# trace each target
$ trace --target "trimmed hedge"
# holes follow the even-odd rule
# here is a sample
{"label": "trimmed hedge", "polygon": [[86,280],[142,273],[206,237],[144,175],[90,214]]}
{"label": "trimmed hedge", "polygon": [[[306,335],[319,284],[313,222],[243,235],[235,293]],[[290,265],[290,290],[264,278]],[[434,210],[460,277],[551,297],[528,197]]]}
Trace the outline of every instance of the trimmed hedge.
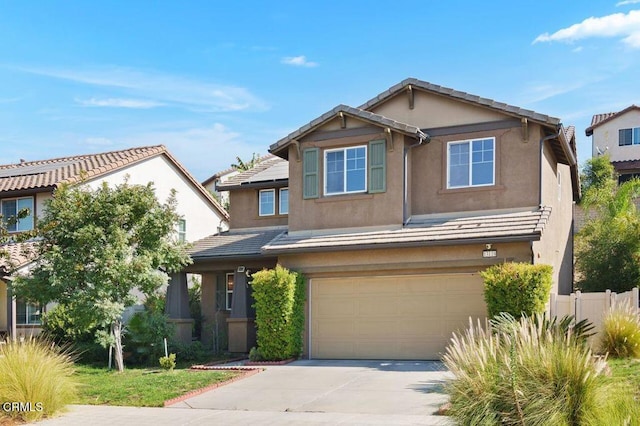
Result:
{"label": "trimmed hedge", "polygon": [[302,352],[304,323],[305,281],[302,275],[277,265],[275,269],[263,270],[252,275],[253,279],[251,283],[256,313],[255,321],[257,329],[257,351],[252,351],[257,358],[267,360],[281,360],[299,356]]}
{"label": "trimmed hedge", "polygon": [[549,298],[552,285],[552,267],[548,265],[534,265],[523,263],[505,263],[492,266],[480,273],[484,280],[484,296],[488,311],[489,317],[493,317],[502,312],[509,313],[517,319],[523,315],[532,316],[537,313],[542,313]]}

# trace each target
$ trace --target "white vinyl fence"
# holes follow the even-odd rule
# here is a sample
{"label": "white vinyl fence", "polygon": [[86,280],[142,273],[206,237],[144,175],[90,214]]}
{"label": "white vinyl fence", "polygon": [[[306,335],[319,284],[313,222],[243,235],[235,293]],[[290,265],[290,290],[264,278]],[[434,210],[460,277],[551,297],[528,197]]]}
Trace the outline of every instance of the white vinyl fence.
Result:
{"label": "white vinyl fence", "polygon": [[616,304],[627,303],[634,308],[640,315],[639,306],[639,292],[637,287],[629,291],[618,294],[609,290],[605,292],[591,293],[583,293],[578,291],[569,295],[558,295],[552,294],[550,300],[550,313],[551,317],[556,316],[560,319],[566,315],[573,315],[577,322],[586,319],[592,323],[595,328],[594,332],[600,332],[603,319],[606,315]]}

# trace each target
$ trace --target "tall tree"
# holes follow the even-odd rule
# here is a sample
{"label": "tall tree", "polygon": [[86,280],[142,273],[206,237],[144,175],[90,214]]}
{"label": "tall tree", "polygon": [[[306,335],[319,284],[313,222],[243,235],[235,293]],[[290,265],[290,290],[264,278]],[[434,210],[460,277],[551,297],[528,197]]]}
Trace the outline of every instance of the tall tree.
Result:
{"label": "tall tree", "polygon": [[114,344],[116,365],[119,371],[123,371],[122,340],[123,327],[122,314],[125,308],[135,303],[134,288],[146,295],[151,295],[168,282],[168,273],[179,270],[191,261],[183,244],[179,243],[175,230],[179,217],[176,211],[176,200],[174,192],[163,205],[157,200],[153,185],[130,185],[126,182],[112,188],[105,183],[94,190],[84,186],[72,186],[62,185],[48,202],[43,216],[39,221],[38,259],[30,275],[17,278],[12,285],[16,295],[29,301],[44,303],[55,301],[65,306],[79,327],[99,324],[103,326],[96,337],[104,345]]}
{"label": "tall tree", "polygon": [[589,158],[584,165],[580,177],[581,191],[585,202],[589,203],[593,201],[592,198],[599,195],[598,192],[604,191],[609,193],[615,191],[616,181],[616,174],[615,169],[611,163],[609,154],[605,154],[600,156]]}
{"label": "tall tree", "polygon": [[640,215],[634,202],[640,194],[640,180],[635,179],[624,183],[617,187],[605,183],[599,187],[593,187],[587,190],[582,206],[593,213],[576,237],[576,258],[577,288],[586,291],[604,291],[608,289],[618,292],[627,291],[640,284]]}

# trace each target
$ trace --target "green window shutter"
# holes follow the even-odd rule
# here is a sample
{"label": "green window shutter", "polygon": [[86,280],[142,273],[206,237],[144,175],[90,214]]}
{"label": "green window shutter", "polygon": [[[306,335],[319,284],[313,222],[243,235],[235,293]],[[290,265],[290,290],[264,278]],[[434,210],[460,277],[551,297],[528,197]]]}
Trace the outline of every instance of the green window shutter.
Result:
{"label": "green window shutter", "polygon": [[319,148],[310,148],[303,151],[303,198],[306,199],[319,198]]}
{"label": "green window shutter", "polygon": [[381,193],[386,191],[386,140],[377,140],[369,142],[369,193]]}

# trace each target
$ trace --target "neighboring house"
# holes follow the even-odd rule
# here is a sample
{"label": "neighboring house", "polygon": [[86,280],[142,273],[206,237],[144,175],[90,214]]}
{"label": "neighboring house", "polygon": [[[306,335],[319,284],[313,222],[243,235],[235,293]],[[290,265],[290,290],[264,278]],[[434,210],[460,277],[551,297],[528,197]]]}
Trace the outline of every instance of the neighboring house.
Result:
{"label": "neighboring house", "polygon": [[[0,165],[0,207],[4,218],[9,218],[24,208],[28,208],[31,214],[8,228],[10,232],[19,232],[33,229],[45,206],[45,201],[51,198],[54,190],[62,183],[81,184],[94,188],[106,182],[110,185],[122,184],[126,178],[130,184],[146,184],[153,181],[158,199],[162,202],[170,195],[172,189],[176,189],[177,211],[182,217],[176,230],[178,238],[185,241],[198,240],[228,226],[228,214],[213,198],[163,146],[159,145],[110,152],[36,161],[23,161],[17,164]],[[0,333],[9,333],[15,335],[27,335],[38,331],[44,308],[27,304],[10,296],[10,279],[5,270],[0,279]],[[171,284],[167,303],[170,308],[169,313],[186,330],[179,330],[190,338],[190,315],[184,314],[184,301],[186,293],[186,282],[178,282],[179,286]],[[3,246],[10,251],[12,259],[18,268],[17,273],[28,273],[32,259],[22,249],[25,245],[11,244]]]}
{"label": "neighboring house", "polygon": [[[243,172],[233,167],[232,167],[216,173],[202,182],[202,186],[203,186],[217,197],[223,206],[229,206],[229,194],[227,190],[220,189],[227,181],[233,178]],[[268,154],[258,159],[258,164],[274,156],[270,154]]]}
{"label": "neighboring house", "polygon": [[206,322],[220,328],[220,312],[228,314],[229,350],[245,353],[256,341],[248,275],[259,268],[281,265],[302,272],[308,280],[304,355],[311,358],[436,359],[443,351],[453,331],[468,325],[469,317],[482,319],[487,315],[480,272],[492,264],[508,261],[553,265],[553,293],[569,294],[572,288],[572,207],[579,194],[574,128],[565,128],[557,118],[413,79],[404,80],[357,108],[340,105],[270,146],[270,152],[289,163],[274,161],[268,168],[237,175],[235,185],[228,185],[231,199],[231,230],[196,242],[191,254],[195,261],[186,271],[203,274],[202,303]]}
{"label": "neighboring house", "polygon": [[640,106],[632,105],[618,112],[597,114],[592,117],[591,125],[585,130],[586,136],[592,136],[592,157],[606,153],[609,154],[612,163],[619,176],[619,182],[623,182],[635,177],[640,177]]}

